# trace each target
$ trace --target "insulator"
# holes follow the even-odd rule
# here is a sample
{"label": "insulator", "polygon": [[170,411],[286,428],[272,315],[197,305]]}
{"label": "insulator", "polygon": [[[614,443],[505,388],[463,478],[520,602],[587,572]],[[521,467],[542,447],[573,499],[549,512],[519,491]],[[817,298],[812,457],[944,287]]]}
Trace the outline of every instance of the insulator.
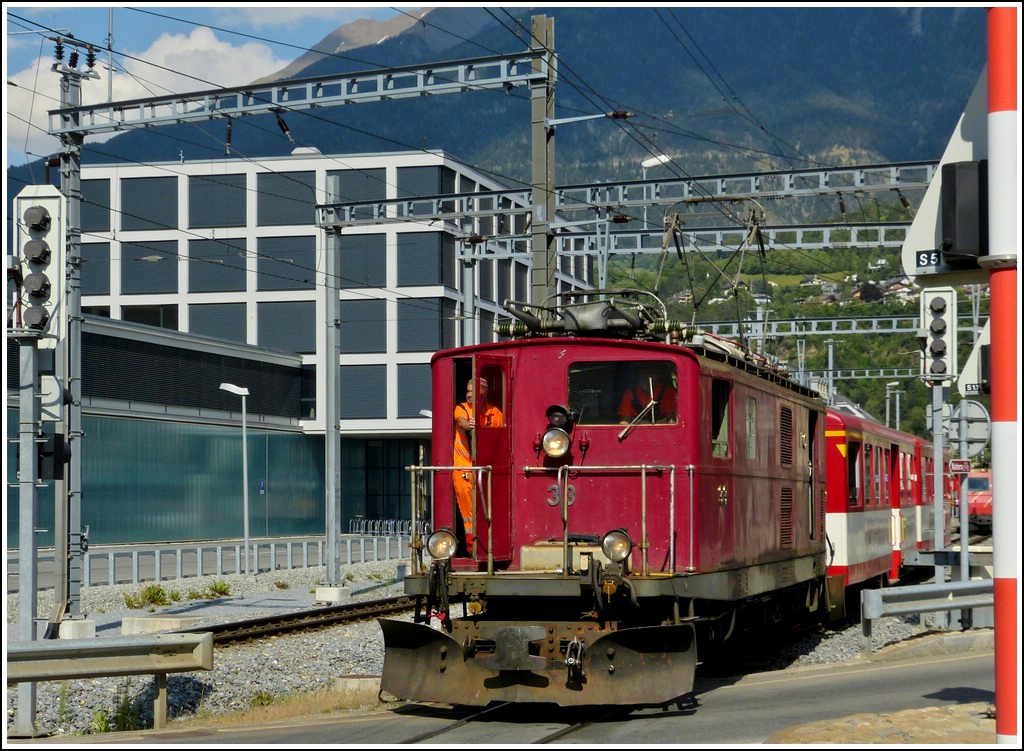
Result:
{"label": "insulator", "polygon": [[60,38],[57,38],[55,46],[55,53],[54,53],[56,61],[61,62],[64,58],[64,49],[62,41]]}
{"label": "insulator", "polygon": [[87,67],[91,69],[95,67],[96,58],[95,49],[90,46],[87,50]]}
{"label": "insulator", "polygon": [[76,50],[71,53],[69,60],[69,66],[75,69],[78,65],[79,57],[78,51]]}
{"label": "insulator", "polygon": [[531,333],[530,328],[523,322],[516,320],[503,320],[494,323],[494,333],[500,336],[513,337],[525,336]]}
{"label": "insulator", "polygon": [[290,133],[288,126],[279,114],[277,117],[277,122],[283,134],[287,136],[290,141],[294,142]]}

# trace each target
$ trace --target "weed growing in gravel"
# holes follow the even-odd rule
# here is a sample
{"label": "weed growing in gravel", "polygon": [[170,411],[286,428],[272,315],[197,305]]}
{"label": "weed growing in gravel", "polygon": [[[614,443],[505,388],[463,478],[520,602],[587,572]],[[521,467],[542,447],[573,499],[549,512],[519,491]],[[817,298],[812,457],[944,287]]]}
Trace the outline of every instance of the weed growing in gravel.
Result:
{"label": "weed growing in gravel", "polygon": [[264,690],[260,690],[250,698],[250,706],[257,707],[268,706],[274,702],[274,697],[271,693]]}
{"label": "weed growing in gravel", "polygon": [[209,588],[213,595],[219,597],[228,596],[230,593],[230,584],[223,580],[218,580],[210,584]]}
{"label": "weed growing in gravel", "polygon": [[290,585],[284,581],[276,581],[274,585],[277,589],[288,589]]}
{"label": "weed growing in gravel", "polygon": [[57,710],[58,721],[62,724],[67,724],[71,719],[71,715],[69,703],[69,685],[67,681],[61,681],[58,697]]}
{"label": "weed growing in gravel", "polygon": [[131,678],[128,678],[118,691],[116,707],[115,708],[115,727],[117,731],[135,730],[139,728],[140,724],[137,707],[133,704],[130,695]]}
{"label": "weed growing in gravel", "polygon": [[138,598],[140,602],[149,605],[170,605],[170,600],[167,591],[161,586],[156,584],[152,584],[140,591]]}
{"label": "weed growing in gravel", "polygon": [[107,733],[111,732],[111,727],[109,714],[104,710],[97,709],[92,712],[93,723],[92,728],[93,732],[97,734]]}

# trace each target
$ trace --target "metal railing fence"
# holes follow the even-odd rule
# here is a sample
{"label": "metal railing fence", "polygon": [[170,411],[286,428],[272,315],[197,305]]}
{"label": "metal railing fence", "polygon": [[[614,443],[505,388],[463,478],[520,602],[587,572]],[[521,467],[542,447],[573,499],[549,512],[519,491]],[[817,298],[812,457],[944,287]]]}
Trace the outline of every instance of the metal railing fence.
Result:
{"label": "metal railing fence", "polygon": [[[241,574],[245,572],[243,542],[236,540],[214,542],[195,542],[92,547],[84,553],[82,561],[82,587],[88,587],[155,582],[196,577]],[[256,573],[326,566],[326,541],[324,537],[250,540],[250,559]],[[340,536],[339,558],[341,563],[349,565],[367,562],[408,560],[410,556],[410,537],[397,532],[393,534],[360,533]],[[40,551],[37,567],[38,589],[52,588],[55,565],[52,550]],[[7,589],[8,594],[18,591],[18,551],[8,550]]]}

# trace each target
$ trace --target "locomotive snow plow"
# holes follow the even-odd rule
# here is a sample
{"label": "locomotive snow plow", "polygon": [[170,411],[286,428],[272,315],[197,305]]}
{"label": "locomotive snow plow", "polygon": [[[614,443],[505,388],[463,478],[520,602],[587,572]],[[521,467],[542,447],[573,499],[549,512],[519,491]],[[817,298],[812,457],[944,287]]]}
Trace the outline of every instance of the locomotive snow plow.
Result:
{"label": "locomotive snow plow", "polygon": [[696,638],[690,624],[637,627],[595,634],[595,624],[480,622],[454,622],[452,633],[423,624],[379,618],[386,646],[381,689],[400,699],[482,707],[494,701],[554,703],[561,706],[590,705],[657,706],[674,702],[692,691],[696,664]]}

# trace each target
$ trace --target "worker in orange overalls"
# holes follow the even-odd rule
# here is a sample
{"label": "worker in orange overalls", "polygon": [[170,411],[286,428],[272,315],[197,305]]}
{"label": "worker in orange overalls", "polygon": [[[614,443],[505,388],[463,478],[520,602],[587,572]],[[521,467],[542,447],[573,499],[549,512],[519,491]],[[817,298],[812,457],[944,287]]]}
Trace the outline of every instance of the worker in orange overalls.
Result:
{"label": "worker in orange overalls", "polygon": [[[478,423],[484,427],[501,427],[503,423],[503,414],[499,408],[488,401],[488,384],[482,378],[479,383],[481,411],[479,423],[474,412],[474,382],[471,378],[467,383],[465,401],[457,405],[454,411],[455,431],[453,458],[453,465],[460,467],[473,467],[473,458],[471,449],[470,434],[476,430]],[[474,472],[456,469],[452,475],[455,494],[459,509],[463,519],[468,555],[473,555],[475,520],[474,485]]]}

